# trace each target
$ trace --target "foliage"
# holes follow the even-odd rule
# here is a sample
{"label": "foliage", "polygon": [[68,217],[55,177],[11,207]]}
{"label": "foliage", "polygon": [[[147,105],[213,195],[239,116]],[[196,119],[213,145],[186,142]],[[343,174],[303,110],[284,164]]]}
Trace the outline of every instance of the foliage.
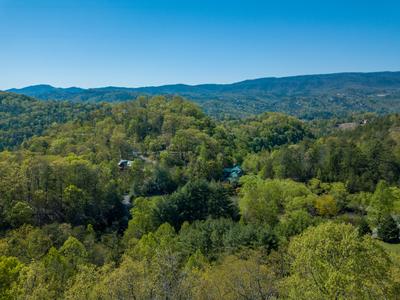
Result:
{"label": "foliage", "polygon": [[304,196],[310,195],[311,193],[303,184],[297,183],[290,180],[263,180],[258,177],[249,176],[242,179],[243,185],[241,192],[241,197],[239,201],[240,212],[244,221],[249,223],[275,225],[278,221],[279,214],[283,213],[285,207],[289,207],[295,201]]}
{"label": "foliage", "polygon": [[[241,120],[217,121],[208,117],[195,105],[179,97],[139,97],[136,101],[85,107],[78,116],[48,127],[44,121],[40,135],[36,132],[14,149],[0,153],[0,298],[9,299],[341,299],[392,299],[400,290],[400,263],[394,254],[390,256],[371,239],[377,233],[382,240],[393,241],[398,235],[396,220],[400,212],[399,165],[400,154],[399,115],[373,116],[366,124],[350,131],[340,131],[334,128],[336,119],[321,123],[309,123],[279,113],[267,113]],[[226,180],[224,170],[234,167],[244,170],[244,174],[235,184]],[[68,115],[78,106],[68,104],[60,113]],[[18,132],[19,123],[10,123],[7,134]],[[125,168],[118,168],[120,158],[131,161]],[[11,113],[23,117],[26,111],[16,109]]]}
{"label": "foliage", "polygon": [[283,281],[282,290],[289,299],[320,299],[324,298],[349,299],[372,299],[383,298],[390,295],[391,279],[388,273],[390,261],[384,250],[368,237],[360,237],[356,229],[349,225],[338,224],[327,222],[316,227],[310,228],[290,242],[288,252],[292,260],[290,275]]}
{"label": "foliage", "polygon": [[195,299],[205,299],[209,298],[214,299],[269,299],[277,296],[276,276],[266,262],[264,257],[257,252],[248,254],[244,257],[236,256],[227,256],[216,266],[212,268],[208,268],[199,274],[199,282],[195,285],[193,294]]}
{"label": "foliage", "polygon": [[306,119],[327,118],[345,116],[350,113],[369,112],[387,113],[399,112],[399,72],[379,72],[375,73],[345,73],[274,78],[262,78],[229,84],[220,85],[214,84],[191,86],[178,84],[156,87],[126,88],[111,87],[92,89],[69,88],[65,89],[42,85],[10,90],[12,91],[46,100],[52,99],[79,102],[87,101],[92,102],[120,102],[134,99],[140,95],[156,95],[160,94],[179,95],[192,99],[201,105],[207,113],[220,119],[241,117],[268,111],[282,112]]}
{"label": "foliage", "polygon": [[313,140],[305,139],[294,145],[285,145],[268,152],[261,152],[257,157],[250,153],[248,159],[252,161],[253,165],[250,170],[265,178],[290,178],[298,181],[307,182],[314,178],[324,183],[335,183],[339,185],[333,188],[337,190],[339,210],[346,206],[347,196],[343,194],[343,184],[347,192],[353,193],[358,192],[373,192],[379,181],[384,180],[390,185],[395,185],[399,180],[400,154],[400,137],[397,132],[400,125],[400,115],[390,115],[373,119],[368,123],[353,130],[347,131],[336,130],[333,134]]}
{"label": "foliage", "polygon": [[76,103],[48,101],[40,101],[21,95],[10,93],[0,92],[0,151],[13,148],[17,146],[27,139],[35,135],[40,135],[47,129],[57,124],[61,124],[71,120],[83,120],[88,119],[91,111],[101,106],[83,103]]}
{"label": "foliage", "polygon": [[400,240],[400,231],[399,227],[397,223],[391,215],[386,215],[388,216],[383,217],[380,224],[379,223],[377,233],[379,238],[388,243],[398,243]]}
{"label": "foliage", "polygon": [[338,210],[336,201],[332,195],[324,195],[319,197],[318,197],[315,202],[315,206],[318,214],[324,216],[334,216],[337,214]]}
{"label": "foliage", "polygon": [[226,190],[222,185],[214,182],[208,183],[203,180],[198,180],[194,181],[191,181],[168,197],[166,197],[159,203],[157,212],[160,223],[167,222],[171,224],[177,229],[179,229],[182,223],[186,221],[203,220],[209,217],[212,218],[233,217],[235,213],[235,210]]}
{"label": "foliage", "polygon": [[0,256],[0,299],[13,299],[13,295],[9,292],[14,283],[18,280],[19,274],[24,266],[17,258],[13,257]]}

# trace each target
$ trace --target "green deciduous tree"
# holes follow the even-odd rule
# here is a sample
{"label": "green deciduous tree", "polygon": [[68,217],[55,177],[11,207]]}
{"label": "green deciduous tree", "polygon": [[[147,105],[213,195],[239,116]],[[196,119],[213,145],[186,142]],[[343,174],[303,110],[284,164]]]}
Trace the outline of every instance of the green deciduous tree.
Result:
{"label": "green deciduous tree", "polygon": [[64,243],[62,247],[61,247],[59,251],[60,253],[65,259],[70,268],[75,269],[79,266],[77,265],[84,264],[87,260],[88,254],[86,250],[84,245],[78,240],[75,238],[70,236]]}
{"label": "green deciduous tree", "polygon": [[17,258],[13,257],[0,256],[0,298],[5,300],[10,299],[14,299],[14,296],[11,291],[12,286],[17,282],[21,270],[24,266]]}
{"label": "green deciduous tree", "polygon": [[368,237],[360,237],[356,229],[350,225],[338,224],[329,222],[310,228],[290,242],[288,252],[291,259],[291,267],[290,276],[283,281],[281,292],[284,297],[291,299],[373,299],[390,298],[392,283],[389,273],[390,261],[384,250]]}
{"label": "green deciduous tree", "polygon": [[[241,196],[239,202],[240,211],[243,219],[245,222],[258,224],[266,224],[273,226],[277,224],[279,215],[283,213],[285,206],[291,206],[291,203],[300,197],[310,195],[311,193],[304,185],[290,180],[263,180],[258,177],[252,176],[245,176],[242,180],[243,186],[241,190]],[[308,203],[303,202],[305,206]]]}
{"label": "green deciduous tree", "polygon": [[380,181],[376,188],[376,189],[371,199],[370,204],[368,208],[368,219],[372,226],[377,226],[382,222],[383,218],[391,213],[393,209],[394,205],[395,198],[391,190],[388,185],[385,181]]}

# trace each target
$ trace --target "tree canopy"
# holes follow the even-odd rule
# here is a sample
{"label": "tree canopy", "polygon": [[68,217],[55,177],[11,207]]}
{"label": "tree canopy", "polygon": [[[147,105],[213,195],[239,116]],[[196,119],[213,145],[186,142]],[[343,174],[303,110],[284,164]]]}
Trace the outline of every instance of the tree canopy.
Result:
{"label": "tree canopy", "polygon": [[[400,266],[396,251],[399,241],[400,190],[399,186],[400,154],[400,115],[371,116],[365,124],[350,130],[337,128],[335,118],[328,122],[308,122],[279,113],[267,113],[239,120],[216,120],[205,114],[197,105],[177,96],[140,97],[136,100],[122,103],[91,105],[60,103],[57,109],[53,102],[37,103],[24,96],[20,103],[6,93],[0,105],[7,105],[5,134],[18,136],[33,124],[39,124],[30,134],[7,143],[6,150],[0,152],[0,299],[388,299],[394,298],[400,291]],[[45,121],[47,110],[58,109],[51,124]],[[15,115],[26,121],[10,121]]]}

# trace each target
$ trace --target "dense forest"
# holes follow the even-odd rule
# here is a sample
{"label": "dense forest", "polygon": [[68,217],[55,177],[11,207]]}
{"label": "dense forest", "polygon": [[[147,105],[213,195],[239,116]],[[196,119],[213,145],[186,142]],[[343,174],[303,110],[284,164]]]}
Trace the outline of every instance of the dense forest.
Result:
{"label": "dense forest", "polygon": [[0,92],[0,151],[7,148],[11,148],[20,144],[26,139],[35,135],[39,135],[48,127],[72,120],[83,119],[87,118],[88,112],[100,106],[86,103],[73,103],[61,101],[40,101],[21,95],[10,93]]}
{"label": "dense forest", "polygon": [[400,293],[399,217],[400,213],[400,114],[351,116],[352,126],[341,126],[339,119],[309,122],[281,113],[269,112],[237,120],[217,120],[204,113],[198,105],[176,96],[139,97],[134,101],[96,105],[52,102],[33,102],[28,98],[0,94],[1,107],[0,140],[6,150],[0,152],[0,299],[396,299]]}
{"label": "dense forest", "polygon": [[76,102],[115,102],[128,101],[143,95],[180,95],[188,98],[198,103],[207,114],[222,119],[227,119],[248,116],[261,113],[266,111],[286,113],[304,119],[314,119],[338,117],[345,117],[352,113],[369,112],[383,114],[400,112],[400,72],[376,72],[374,73],[345,73],[297,76],[278,78],[263,78],[239,82],[231,84],[205,84],[192,86],[180,84],[155,87],[128,88],[110,87],[88,89],[76,88],[57,88],[47,85],[38,85],[9,91],[22,94],[44,100],[66,100]]}

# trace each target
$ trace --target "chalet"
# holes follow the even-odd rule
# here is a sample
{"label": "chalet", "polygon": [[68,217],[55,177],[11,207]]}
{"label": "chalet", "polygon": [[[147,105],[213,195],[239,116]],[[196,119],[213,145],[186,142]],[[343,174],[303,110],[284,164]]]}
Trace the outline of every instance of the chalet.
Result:
{"label": "chalet", "polygon": [[240,166],[237,165],[231,168],[224,168],[223,171],[223,175],[224,181],[228,181],[232,183],[236,183],[243,174],[243,172]]}
{"label": "chalet", "polygon": [[342,123],[337,125],[338,128],[342,130],[352,130],[358,127],[359,126],[363,126],[369,123],[367,119],[364,119],[358,122],[356,122]]}
{"label": "chalet", "polygon": [[129,167],[131,167],[132,163],[132,161],[128,160],[120,160],[118,164],[118,166],[120,170],[124,170]]}
{"label": "chalet", "polygon": [[356,122],[350,122],[348,123],[343,123],[338,125],[338,128],[342,130],[352,130],[358,127],[359,124]]}

